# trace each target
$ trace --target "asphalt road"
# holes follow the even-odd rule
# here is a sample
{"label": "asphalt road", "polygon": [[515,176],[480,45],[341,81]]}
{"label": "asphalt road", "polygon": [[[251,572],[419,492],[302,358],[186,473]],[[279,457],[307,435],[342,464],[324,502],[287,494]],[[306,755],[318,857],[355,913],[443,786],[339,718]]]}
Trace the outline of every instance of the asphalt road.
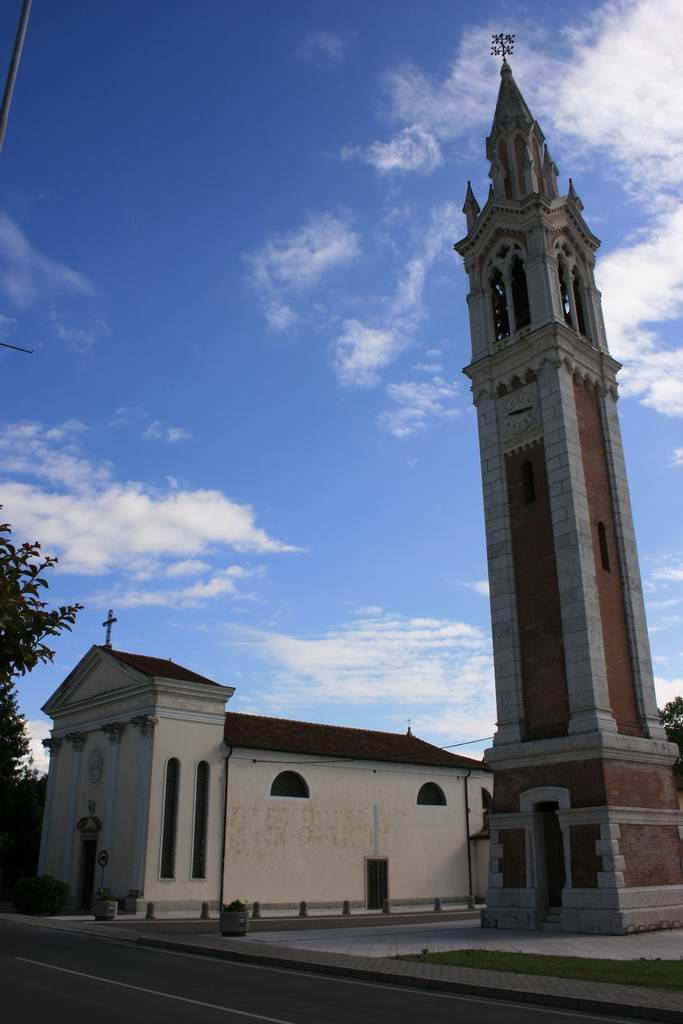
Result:
{"label": "asphalt road", "polygon": [[128,943],[0,922],[0,988],[4,1021],[26,1024],[45,1024],[46,1020],[68,1021],[89,1020],[102,1024],[210,1024],[220,1021],[224,1024],[454,1024],[566,1024],[626,1020],[505,1003],[332,978],[147,949]]}

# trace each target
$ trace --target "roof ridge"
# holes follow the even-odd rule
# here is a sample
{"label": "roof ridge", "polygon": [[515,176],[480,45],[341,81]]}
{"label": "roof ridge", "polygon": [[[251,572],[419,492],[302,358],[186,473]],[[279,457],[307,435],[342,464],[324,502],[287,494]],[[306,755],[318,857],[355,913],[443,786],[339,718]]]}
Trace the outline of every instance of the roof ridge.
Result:
{"label": "roof ridge", "polygon": [[[356,732],[371,733],[375,735],[381,735],[394,737],[399,736],[432,746],[436,746],[412,734],[393,732],[385,730],[380,730],[318,722],[313,722],[245,712],[226,710],[226,715],[232,715],[239,714],[247,717],[261,719],[268,719],[272,721],[301,725],[308,725],[323,728],[341,729]],[[435,749],[444,749],[439,747],[435,747]]]}

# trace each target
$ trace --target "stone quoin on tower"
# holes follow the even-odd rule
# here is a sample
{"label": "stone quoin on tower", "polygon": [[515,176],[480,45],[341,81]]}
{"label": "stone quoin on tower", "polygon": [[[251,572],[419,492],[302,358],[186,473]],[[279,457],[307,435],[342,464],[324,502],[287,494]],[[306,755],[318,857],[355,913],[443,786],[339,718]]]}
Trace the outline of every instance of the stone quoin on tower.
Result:
{"label": "stone quoin on tower", "polygon": [[492,186],[482,209],[469,182],[464,205],[468,235],[455,245],[468,273],[472,362],[466,367],[478,416],[497,699],[497,730],[486,758],[495,775],[488,898],[481,922],[488,927],[538,928],[550,922],[562,930],[609,933],[683,926],[683,876],[678,809],[672,769],[679,750],[667,741],[658,716],[636,545],[617,410],[617,362],[609,354],[594,266],[599,241],[584,221],[582,204],[570,179],[567,193],[560,196],[557,165],[504,57],[492,129],[485,146]]}

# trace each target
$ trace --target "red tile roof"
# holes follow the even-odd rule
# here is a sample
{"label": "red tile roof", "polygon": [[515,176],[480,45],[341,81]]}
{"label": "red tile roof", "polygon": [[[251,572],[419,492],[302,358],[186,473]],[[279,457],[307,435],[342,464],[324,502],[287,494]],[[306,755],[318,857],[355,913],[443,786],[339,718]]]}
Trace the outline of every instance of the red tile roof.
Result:
{"label": "red tile roof", "polygon": [[224,731],[225,739],[234,746],[299,754],[315,755],[334,758],[348,758],[456,768],[462,766],[487,770],[482,762],[443,750],[411,735],[390,733],[354,728],[296,721],[227,711]]}
{"label": "red tile roof", "polygon": [[215,682],[167,659],[153,657],[132,653],[119,651],[103,646],[99,647],[120,661],[151,677],[174,679],[182,681],[196,682],[214,686],[220,685]]}

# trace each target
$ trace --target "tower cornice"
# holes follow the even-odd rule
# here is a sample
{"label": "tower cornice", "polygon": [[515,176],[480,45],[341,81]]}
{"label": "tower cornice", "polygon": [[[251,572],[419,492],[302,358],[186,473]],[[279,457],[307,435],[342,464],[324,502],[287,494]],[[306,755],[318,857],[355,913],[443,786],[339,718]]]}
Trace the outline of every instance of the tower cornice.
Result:
{"label": "tower cornice", "polygon": [[551,322],[527,333],[523,342],[510,344],[507,348],[491,355],[487,355],[466,366],[463,371],[472,382],[473,399],[475,406],[485,396],[495,394],[500,384],[508,385],[513,378],[523,379],[525,373],[531,371],[538,376],[544,363],[549,360],[556,367],[564,366],[569,373],[586,383],[610,393],[616,401],[618,394],[617,374],[622,365],[606,351],[598,349],[576,335],[572,329],[559,322]]}

